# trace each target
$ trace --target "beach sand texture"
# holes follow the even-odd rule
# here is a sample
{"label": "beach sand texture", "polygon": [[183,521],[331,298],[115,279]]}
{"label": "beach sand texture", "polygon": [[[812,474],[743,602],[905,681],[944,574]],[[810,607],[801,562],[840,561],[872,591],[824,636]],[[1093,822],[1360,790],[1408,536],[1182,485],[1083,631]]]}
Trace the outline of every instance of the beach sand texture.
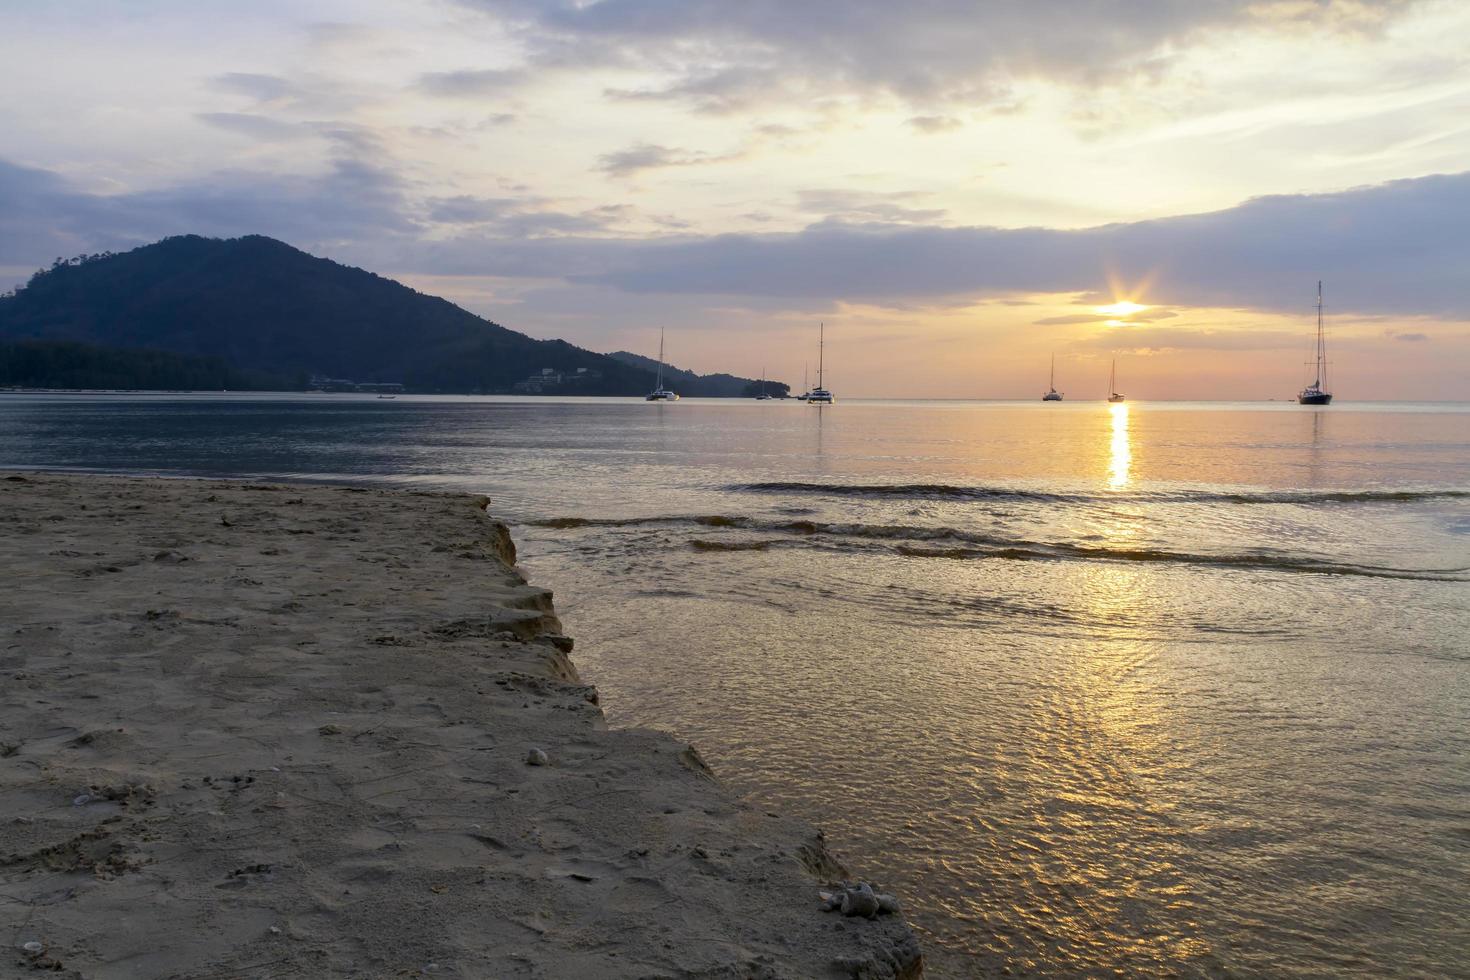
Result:
{"label": "beach sand texture", "polygon": [[[13,474],[0,483],[0,974],[90,977],[917,977],[922,969],[916,940],[898,916],[854,919],[819,911],[818,882],[845,876],[811,827],[734,801],[686,744],[658,731],[607,729],[594,690],[577,677],[549,595],[516,572],[510,535],[474,499],[448,494],[77,475]],[[537,748],[550,764],[527,764]]]}

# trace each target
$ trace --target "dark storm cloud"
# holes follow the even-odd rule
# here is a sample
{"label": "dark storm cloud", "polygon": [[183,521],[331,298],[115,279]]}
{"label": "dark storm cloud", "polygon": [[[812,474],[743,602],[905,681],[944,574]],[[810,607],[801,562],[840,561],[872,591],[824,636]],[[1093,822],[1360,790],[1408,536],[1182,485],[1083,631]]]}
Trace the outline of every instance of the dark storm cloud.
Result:
{"label": "dark storm cloud", "polygon": [[911,0],[905,4],[882,0],[625,0],[459,0],[462,4],[494,14],[517,29],[536,63],[548,66],[605,64],[665,71],[674,79],[665,85],[626,95],[683,100],[709,111],[732,111],[764,103],[843,94],[889,94],[915,105],[986,104],[1006,99],[1010,80],[1041,76],[1074,83],[1097,83],[1159,72],[1170,56],[1204,31],[1241,25],[1308,28],[1320,32],[1373,30],[1412,0],[1387,0],[1102,0],[1065,6],[1021,0]]}

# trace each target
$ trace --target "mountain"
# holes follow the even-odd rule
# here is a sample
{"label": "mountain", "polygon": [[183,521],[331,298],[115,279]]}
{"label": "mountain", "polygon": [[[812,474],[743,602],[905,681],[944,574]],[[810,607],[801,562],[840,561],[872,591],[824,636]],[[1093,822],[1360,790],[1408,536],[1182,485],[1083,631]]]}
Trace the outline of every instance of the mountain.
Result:
{"label": "mountain", "polygon": [[181,378],[208,377],[199,387],[302,387],[309,375],[365,383],[398,383],[416,391],[644,394],[654,386],[650,370],[556,340],[536,340],[381,276],[311,255],[263,235],[224,240],[180,235],[125,252],[83,256],[40,270],[22,287],[0,298],[0,357],[0,384],[37,384],[26,377],[65,377],[68,387],[197,387],[174,383]]}
{"label": "mountain", "polygon": [[[791,387],[784,383],[768,380],[763,382],[721,373],[702,375],[665,364],[663,368],[663,376],[666,386],[683,396],[696,397],[753,397],[764,391],[775,397],[787,397]],[[658,362],[652,358],[626,351],[615,351],[608,356],[629,365],[656,373],[658,369]]]}
{"label": "mountain", "polygon": [[157,390],[285,390],[305,388],[307,375],[289,375],[233,369],[220,358],[191,356],[155,350],[111,348],[65,341],[26,340],[13,342],[0,341],[0,385],[31,388]]}

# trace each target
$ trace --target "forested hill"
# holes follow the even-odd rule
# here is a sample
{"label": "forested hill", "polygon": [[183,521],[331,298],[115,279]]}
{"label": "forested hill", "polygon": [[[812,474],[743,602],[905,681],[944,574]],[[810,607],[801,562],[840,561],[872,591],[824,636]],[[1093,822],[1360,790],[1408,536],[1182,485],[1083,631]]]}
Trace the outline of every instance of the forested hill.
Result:
{"label": "forested hill", "polygon": [[[682,396],[695,397],[753,397],[764,392],[776,397],[788,397],[790,386],[782,382],[753,380],[724,373],[701,375],[665,364],[663,371],[664,384]],[[614,351],[609,356],[630,365],[654,372],[659,368],[656,359],[626,351]]]}
{"label": "forested hill", "polygon": [[[19,354],[45,371],[62,371],[74,387],[150,387],[142,372],[173,379],[202,373],[213,381],[274,381],[319,376],[365,383],[400,383],[416,391],[479,392],[527,391],[576,394],[644,394],[653,387],[653,375],[640,367],[560,341],[535,340],[384,277],[311,255],[263,235],[224,240],[181,235],[123,253],[83,256],[40,271],[11,295],[0,296],[0,342],[43,342],[4,347],[0,384],[34,384],[15,375]],[[161,354],[185,355],[160,375]],[[532,374],[545,381],[526,385]],[[87,383],[92,374],[106,383]]]}

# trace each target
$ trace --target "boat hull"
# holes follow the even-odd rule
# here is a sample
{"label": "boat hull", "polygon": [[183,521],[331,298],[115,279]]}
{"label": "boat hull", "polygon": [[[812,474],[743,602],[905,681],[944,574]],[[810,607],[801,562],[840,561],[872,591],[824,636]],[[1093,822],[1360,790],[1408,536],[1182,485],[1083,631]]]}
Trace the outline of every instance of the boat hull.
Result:
{"label": "boat hull", "polygon": [[1108,399],[1108,403],[1121,403],[1125,401],[1125,397],[1120,394],[1113,394]]}
{"label": "boat hull", "polygon": [[1042,400],[1045,402],[1059,402],[1063,400],[1062,394],[1053,392],[1043,395]]}
{"label": "boat hull", "polygon": [[1333,396],[1329,393],[1304,393],[1299,396],[1299,404],[1306,405],[1330,405]]}

